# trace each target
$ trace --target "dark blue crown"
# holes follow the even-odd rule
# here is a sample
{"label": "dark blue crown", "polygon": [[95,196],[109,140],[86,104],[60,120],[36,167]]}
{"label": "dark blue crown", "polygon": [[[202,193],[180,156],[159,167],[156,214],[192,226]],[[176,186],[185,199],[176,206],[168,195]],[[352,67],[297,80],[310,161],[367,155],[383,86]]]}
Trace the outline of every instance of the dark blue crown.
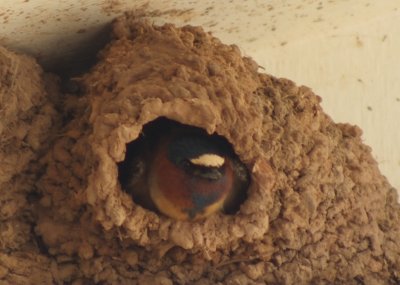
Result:
{"label": "dark blue crown", "polygon": [[184,135],[173,139],[168,147],[168,157],[170,161],[179,166],[191,159],[196,158],[202,155],[207,154],[215,154],[220,156],[224,155],[223,147],[220,141],[213,137],[199,134],[192,134],[188,135]]}

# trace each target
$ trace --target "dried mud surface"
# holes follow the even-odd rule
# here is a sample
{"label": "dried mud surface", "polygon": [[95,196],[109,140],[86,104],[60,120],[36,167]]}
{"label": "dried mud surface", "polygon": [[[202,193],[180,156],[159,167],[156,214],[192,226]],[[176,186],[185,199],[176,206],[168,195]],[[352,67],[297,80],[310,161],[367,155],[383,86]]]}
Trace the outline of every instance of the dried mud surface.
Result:
{"label": "dried mud surface", "polygon": [[[346,124],[336,124],[320,109],[320,99],[308,87],[296,86],[293,82],[257,72],[258,65],[250,59],[242,57],[237,47],[224,45],[200,28],[190,27],[177,28],[171,25],[155,27],[128,15],[115,20],[112,42],[100,53],[98,63],[79,80],[83,90],[82,94],[62,94],[57,87],[58,78],[44,73],[32,59],[0,49],[0,229],[0,284],[293,284],[400,284],[400,210],[396,192],[380,173],[369,148],[362,143],[360,128]],[[135,204],[119,185],[117,163],[124,160],[126,144],[136,139],[144,125],[160,116],[215,132],[227,138],[250,171],[252,180],[247,199],[236,215],[217,214],[198,222],[175,221],[147,210]]]}

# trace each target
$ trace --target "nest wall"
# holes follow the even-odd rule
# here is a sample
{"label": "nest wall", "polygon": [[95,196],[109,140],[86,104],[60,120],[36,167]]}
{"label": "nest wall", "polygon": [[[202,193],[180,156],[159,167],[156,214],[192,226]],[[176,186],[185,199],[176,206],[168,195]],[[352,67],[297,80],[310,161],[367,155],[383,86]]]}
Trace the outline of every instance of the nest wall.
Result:
{"label": "nest wall", "polygon": [[[100,52],[97,64],[77,80],[83,91],[79,94],[62,93],[57,87],[58,79],[43,73],[32,59],[0,49],[1,73],[8,74],[0,85],[1,120],[0,127],[0,157],[9,163],[0,169],[0,247],[0,283],[17,281],[21,284],[41,283],[104,284],[261,284],[397,284],[400,280],[400,213],[396,191],[380,173],[369,147],[362,143],[360,129],[355,126],[334,123],[321,109],[320,100],[309,88],[297,85],[289,80],[258,73],[258,66],[251,58],[242,57],[237,47],[225,45],[200,28],[188,26],[180,28],[167,24],[157,28],[128,14],[114,21],[113,40]],[[161,117],[202,128],[210,134],[216,133],[226,138],[249,170],[252,179],[247,198],[236,215],[216,214],[204,220],[194,222],[176,221],[143,208],[135,203],[119,184],[117,164],[125,159],[126,145],[138,138],[144,126]]]}

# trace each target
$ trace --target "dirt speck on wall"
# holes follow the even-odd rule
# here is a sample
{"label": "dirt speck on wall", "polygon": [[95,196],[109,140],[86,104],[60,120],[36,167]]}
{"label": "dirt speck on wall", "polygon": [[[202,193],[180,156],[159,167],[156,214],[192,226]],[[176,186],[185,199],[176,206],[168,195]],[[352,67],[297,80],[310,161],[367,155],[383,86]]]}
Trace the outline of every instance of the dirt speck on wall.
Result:
{"label": "dirt speck on wall", "polygon": [[[175,28],[172,24],[156,27],[127,15],[115,20],[112,41],[100,53],[98,63],[79,79],[83,94],[59,94],[56,78],[45,75],[32,59],[0,49],[0,155],[3,164],[0,170],[0,284],[265,284],[398,284],[400,279],[400,209],[395,191],[380,173],[368,147],[362,144],[360,128],[344,124],[336,124],[320,109],[320,99],[309,88],[296,86],[293,82],[257,72],[258,65],[250,59],[242,57],[237,47],[225,45],[198,27]],[[236,215],[215,214],[206,219],[193,222],[173,220],[145,209],[134,203],[131,196],[122,189],[118,179],[118,163],[125,159],[126,145],[138,137],[144,125],[161,117],[198,127],[226,138],[249,170],[252,179],[247,198]]]}

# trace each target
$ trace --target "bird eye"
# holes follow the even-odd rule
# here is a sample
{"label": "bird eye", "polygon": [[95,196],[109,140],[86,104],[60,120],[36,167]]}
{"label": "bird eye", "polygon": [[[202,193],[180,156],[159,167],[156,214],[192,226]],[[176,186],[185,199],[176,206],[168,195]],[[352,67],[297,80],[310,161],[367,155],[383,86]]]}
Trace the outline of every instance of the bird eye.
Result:
{"label": "bird eye", "polygon": [[183,168],[188,169],[192,167],[192,164],[189,159],[184,159],[181,164]]}

